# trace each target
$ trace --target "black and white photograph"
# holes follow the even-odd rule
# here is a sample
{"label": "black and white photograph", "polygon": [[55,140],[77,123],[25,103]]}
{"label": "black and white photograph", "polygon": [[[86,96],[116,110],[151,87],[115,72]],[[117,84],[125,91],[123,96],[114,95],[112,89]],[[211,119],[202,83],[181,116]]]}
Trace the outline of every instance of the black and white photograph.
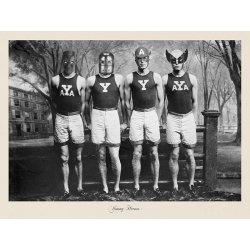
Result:
{"label": "black and white photograph", "polygon": [[241,73],[242,41],[235,36],[235,40],[127,40],[21,40],[8,40],[8,105],[9,109],[8,124],[9,139],[8,198],[9,203],[32,202],[72,202],[76,203],[101,202],[107,204],[109,213],[117,213],[123,210],[140,210],[138,203],[147,202],[160,204],[174,202],[195,203],[241,202],[241,121]]}

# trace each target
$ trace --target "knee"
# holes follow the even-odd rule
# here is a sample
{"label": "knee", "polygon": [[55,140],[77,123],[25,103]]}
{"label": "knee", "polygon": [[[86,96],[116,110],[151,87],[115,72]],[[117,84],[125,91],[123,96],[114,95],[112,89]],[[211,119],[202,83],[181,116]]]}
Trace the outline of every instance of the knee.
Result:
{"label": "knee", "polygon": [[69,156],[67,155],[61,155],[61,160],[63,164],[67,164],[69,159]]}
{"label": "knee", "polygon": [[106,161],[106,153],[104,152],[99,152],[98,159],[99,157],[99,161]]}
{"label": "knee", "polygon": [[110,154],[111,160],[112,162],[116,162],[119,161],[119,154]]}
{"label": "knee", "polygon": [[158,152],[156,151],[151,151],[150,153],[150,157],[152,161],[154,161],[158,160]]}
{"label": "knee", "polygon": [[136,160],[140,160],[141,159],[142,151],[140,150],[135,150],[133,153],[133,158]]}
{"label": "knee", "polygon": [[174,151],[171,155],[171,160],[174,162],[178,162],[179,157],[179,153],[175,152]]}
{"label": "knee", "polygon": [[185,153],[186,161],[189,163],[196,161],[194,160],[194,156],[193,152],[187,152]]}
{"label": "knee", "polygon": [[80,154],[78,155],[76,155],[76,162],[79,163],[82,161],[82,155]]}

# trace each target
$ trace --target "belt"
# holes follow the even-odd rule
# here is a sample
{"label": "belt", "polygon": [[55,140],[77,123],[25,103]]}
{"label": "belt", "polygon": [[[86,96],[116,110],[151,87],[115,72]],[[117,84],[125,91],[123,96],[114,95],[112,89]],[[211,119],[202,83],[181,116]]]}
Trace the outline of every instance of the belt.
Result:
{"label": "belt", "polygon": [[133,110],[140,112],[148,112],[156,109],[154,108],[156,107],[152,107],[152,108],[147,109],[133,108]]}
{"label": "belt", "polygon": [[110,111],[117,110],[117,107],[111,108],[103,108],[93,107],[93,109],[95,109],[103,111]]}
{"label": "belt", "polygon": [[168,113],[173,115],[183,117],[187,116],[193,112],[191,110],[189,113],[185,114],[180,114],[170,111]]}
{"label": "belt", "polygon": [[60,112],[57,113],[63,115],[67,116],[71,116],[79,114],[81,114],[81,111],[76,111],[74,112],[62,112],[58,113]]}

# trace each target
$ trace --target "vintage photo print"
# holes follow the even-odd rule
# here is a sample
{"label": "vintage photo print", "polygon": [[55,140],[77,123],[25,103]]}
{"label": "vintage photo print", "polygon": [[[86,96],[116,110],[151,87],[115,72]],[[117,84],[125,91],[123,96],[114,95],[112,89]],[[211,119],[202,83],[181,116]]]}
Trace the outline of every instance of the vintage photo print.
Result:
{"label": "vintage photo print", "polygon": [[[44,217],[50,218],[249,218],[249,202],[243,197],[247,189],[244,179],[250,173],[244,166],[244,153],[241,129],[246,139],[248,134],[244,129],[244,120],[248,119],[244,114],[247,90],[243,94],[241,76],[248,73],[244,70],[248,61],[247,57],[249,33],[229,32],[222,33],[212,32],[184,32],[180,34],[168,32],[98,32],[94,33],[82,32],[70,33],[71,40],[65,39],[65,33],[28,32],[29,36],[26,40],[24,33],[5,33],[2,37],[1,49],[5,58],[3,66],[5,70],[3,75],[5,96],[2,101],[6,111],[4,122],[6,127],[2,134],[6,142],[3,152],[6,152],[3,168],[4,190],[4,213],[7,217],[36,218]],[[60,213],[53,214],[60,206]],[[41,214],[44,208],[47,214]],[[29,213],[24,209],[29,208]]]}

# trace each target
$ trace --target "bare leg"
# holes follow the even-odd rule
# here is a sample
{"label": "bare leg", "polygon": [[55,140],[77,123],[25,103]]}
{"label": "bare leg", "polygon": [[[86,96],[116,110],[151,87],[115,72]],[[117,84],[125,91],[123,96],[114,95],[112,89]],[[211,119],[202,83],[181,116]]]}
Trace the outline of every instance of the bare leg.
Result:
{"label": "bare leg", "polygon": [[195,169],[196,165],[194,157],[194,150],[192,149],[185,148],[186,163],[186,167],[188,175],[189,181],[189,188],[192,185],[194,185],[194,181]]}
{"label": "bare leg", "polygon": [[173,148],[170,153],[169,166],[170,171],[172,179],[173,184],[173,188],[176,188],[178,191],[178,185],[177,180],[179,169],[178,161],[179,157],[179,147],[175,148]]}
{"label": "bare leg", "polygon": [[158,187],[159,173],[159,167],[160,167],[159,163],[158,150],[158,145],[154,145],[156,146],[151,146],[149,147],[150,151],[151,166],[151,170],[153,175],[153,182],[154,180],[153,188],[155,191]]}
{"label": "bare leg", "polygon": [[114,187],[114,191],[118,191],[120,190],[119,185],[120,181],[121,169],[121,163],[119,157],[119,145],[117,148],[117,146],[115,147],[109,147],[109,151],[111,158],[112,164],[112,168],[114,173],[116,177],[115,185]]}
{"label": "bare leg", "polygon": [[142,145],[135,145],[134,148],[132,163],[133,168],[134,180],[135,188],[139,190],[140,186],[139,188],[139,180],[141,169],[141,161],[142,149]]}
{"label": "bare leg", "polygon": [[76,149],[75,150],[74,154],[75,152],[76,161],[75,170],[78,180],[78,184],[77,189],[78,191],[82,190],[82,168],[83,170],[82,161],[82,147],[80,147]]}
{"label": "bare leg", "polygon": [[69,168],[68,164],[69,156],[69,152],[68,145],[65,145],[60,147],[61,153],[61,159],[63,178],[64,191],[68,193],[69,193],[68,179],[69,177]]}
{"label": "bare leg", "polygon": [[103,187],[103,190],[107,193],[108,193],[107,176],[106,158],[106,146],[104,145],[98,145],[97,148],[97,152],[99,168],[101,175]]}

